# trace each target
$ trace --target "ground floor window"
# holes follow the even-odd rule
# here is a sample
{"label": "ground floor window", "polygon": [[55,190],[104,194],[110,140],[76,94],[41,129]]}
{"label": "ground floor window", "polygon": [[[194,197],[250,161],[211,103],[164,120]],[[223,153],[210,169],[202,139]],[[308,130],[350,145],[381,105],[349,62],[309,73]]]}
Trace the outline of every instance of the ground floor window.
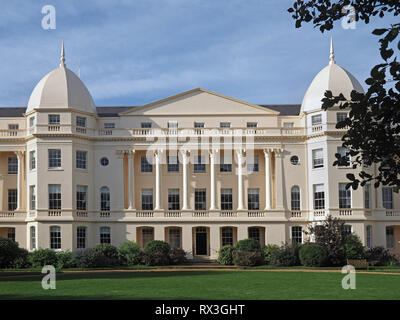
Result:
{"label": "ground floor window", "polygon": [[146,244],[150,241],[154,240],[154,229],[152,228],[143,228],[142,231],[142,245],[144,248]]}
{"label": "ground floor window", "polygon": [[292,229],[292,243],[295,244],[301,244],[303,242],[303,238],[302,227],[298,226],[293,226]]}
{"label": "ground floor window", "polygon": [[8,228],[8,239],[15,241],[15,228]]}
{"label": "ground floor window", "polygon": [[394,248],[394,231],[393,227],[386,227],[386,247],[392,249],[390,248]]}
{"label": "ground floor window", "polygon": [[256,227],[252,227],[248,229],[248,234],[250,239],[254,239],[260,242],[260,228]]}
{"label": "ground floor window", "polygon": [[181,232],[180,228],[170,228],[169,231],[169,243],[172,249],[173,248],[181,248]]}
{"label": "ground floor window", "polygon": [[56,226],[52,226],[51,228],[50,226],[50,248],[53,249],[61,249],[61,231],[60,227]]}
{"label": "ground floor window", "polygon": [[347,234],[351,234],[352,232],[352,226],[350,225],[344,225],[344,230]]}
{"label": "ground floor window", "polygon": [[222,236],[221,234],[222,240],[222,246],[229,245],[233,245],[233,228],[231,227],[225,227],[221,229]]}
{"label": "ground floor window", "polygon": [[78,227],[77,230],[77,249],[85,249],[86,247],[86,233],[87,228],[85,227]]}
{"label": "ground floor window", "polygon": [[31,250],[35,250],[36,248],[36,230],[35,226],[31,226],[30,229],[31,245]]}
{"label": "ground floor window", "polygon": [[368,248],[372,248],[372,226],[368,225],[367,227],[366,225],[366,244]]}
{"label": "ground floor window", "polygon": [[110,227],[101,227],[100,230],[100,243],[103,244],[110,244],[111,242],[111,234]]}

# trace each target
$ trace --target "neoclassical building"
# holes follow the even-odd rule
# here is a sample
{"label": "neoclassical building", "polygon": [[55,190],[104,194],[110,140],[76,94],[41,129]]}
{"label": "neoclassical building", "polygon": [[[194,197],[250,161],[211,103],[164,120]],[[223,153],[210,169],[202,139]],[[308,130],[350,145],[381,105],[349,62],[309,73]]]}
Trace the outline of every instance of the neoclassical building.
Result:
{"label": "neoclassical building", "polygon": [[[168,241],[172,246],[184,248],[190,257],[215,257],[222,246],[248,237],[257,239],[262,244],[300,243],[307,240],[304,232],[310,224],[322,222],[329,215],[345,220],[349,232],[356,232],[366,246],[383,246],[400,253],[400,198],[391,188],[366,186],[357,190],[346,190],[346,173],[358,171],[348,166],[334,167],[335,153],[345,154],[340,141],[343,131],[334,126],[348,114],[339,108],[321,111],[321,100],[326,89],[349,97],[351,90],[363,91],[362,86],[350,73],[335,63],[332,42],[329,63],[313,79],[300,105],[257,105],[198,88],[141,106],[105,107],[96,106],[88,90],[79,77],[66,67],[63,47],[60,66],[42,78],[32,92],[26,108],[0,108],[0,236],[14,239],[28,250],[47,248],[76,251],[102,243],[110,243],[117,246],[127,240],[134,240],[142,246],[152,239]],[[366,168],[373,172],[376,167]]]}

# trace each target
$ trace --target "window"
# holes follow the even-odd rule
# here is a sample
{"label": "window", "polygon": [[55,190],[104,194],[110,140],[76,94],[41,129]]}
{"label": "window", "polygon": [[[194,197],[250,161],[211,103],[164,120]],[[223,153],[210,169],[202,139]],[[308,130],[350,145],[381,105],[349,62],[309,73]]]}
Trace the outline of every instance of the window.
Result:
{"label": "window", "polygon": [[389,250],[390,249],[394,248],[394,243],[395,245],[394,238],[394,231],[393,227],[386,227],[386,246]]}
{"label": "window", "polygon": [[382,187],[382,204],[384,208],[389,210],[393,209],[393,195],[392,188],[388,187]]}
{"label": "window", "polygon": [[36,187],[35,185],[31,185],[29,188],[30,202],[30,210],[36,210]]}
{"label": "window", "polygon": [[8,189],[8,209],[9,211],[13,211],[17,209],[17,189]]}
{"label": "window", "polygon": [[233,245],[233,228],[231,227],[225,227],[221,229],[221,236],[222,246],[229,245]]}
{"label": "window", "polygon": [[142,210],[153,210],[153,190],[151,189],[143,189],[141,194],[142,204]]}
{"label": "window", "polygon": [[314,185],[314,209],[316,210],[325,209],[324,189],[324,185],[322,184],[317,184],[319,185]]}
{"label": "window", "polygon": [[297,244],[301,244],[303,241],[303,236],[302,227],[298,226],[293,226],[291,230],[292,230],[292,244],[296,245]]}
{"label": "window", "polygon": [[346,183],[339,183],[339,208],[351,208],[351,192],[350,188],[346,190]]}
{"label": "window", "polygon": [[284,122],[283,125],[284,128],[293,128],[294,127],[294,123],[292,122]]}
{"label": "window", "polygon": [[232,158],[231,154],[221,154],[220,157],[220,172],[232,172]]}
{"label": "window", "polygon": [[150,241],[154,240],[154,229],[152,228],[143,228],[142,231],[142,245],[144,248],[146,244]]}
{"label": "window", "polygon": [[115,123],[104,123],[104,129],[114,129],[115,127]]}
{"label": "window", "polygon": [[33,116],[34,117],[30,117],[29,120],[29,127],[33,127],[35,124],[35,117]]}
{"label": "window", "polygon": [[77,227],[77,249],[85,249],[86,247],[86,232],[87,228],[82,226],[81,227]]}
{"label": "window", "polygon": [[345,121],[346,117],[347,119],[348,114],[344,112],[338,112],[336,115],[337,123],[344,121]]}
{"label": "window", "polygon": [[148,161],[147,156],[142,156],[141,159],[141,172],[144,173],[151,173],[152,171],[152,164]]}
{"label": "window", "polygon": [[109,159],[106,157],[102,157],[100,160],[100,164],[103,166],[108,166],[109,162]]}
{"label": "window", "polygon": [[345,162],[341,163],[339,163],[339,166],[349,166],[351,158],[349,153],[349,149],[348,149],[344,147],[338,147],[337,149],[337,153],[340,154],[341,157],[346,157],[346,158]]}
{"label": "window", "polygon": [[258,155],[254,155],[253,157],[249,157],[247,163],[247,171],[248,173],[259,172],[259,159]]}
{"label": "window", "polygon": [[86,119],[87,121],[86,117],[77,116],[76,119],[76,126],[79,127],[86,127]]}
{"label": "window", "polygon": [[30,229],[30,237],[31,241],[30,246],[31,244],[31,250],[35,250],[36,248],[36,230],[35,226],[31,226]]}
{"label": "window", "polygon": [[169,228],[169,243],[171,248],[181,248],[181,233],[179,228]]}
{"label": "window", "polygon": [[260,236],[260,228],[256,227],[250,227],[248,230],[249,237],[250,239],[254,239],[260,242],[261,237]]}
{"label": "window", "polygon": [[51,228],[50,226],[50,248],[53,249],[61,249],[61,231],[60,227],[56,226],[52,226]]}
{"label": "window", "polygon": [[167,125],[169,129],[177,129],[178,127],[178,122],[174,121],[169,121]]}
{"label": "window", "polygon": [[220,124],[220,128],[230,128],[231,126],[232,125],[228,122],[221,122]]}
{"label": "window", "polygon": [[49,209],[52,210],[60,210],[61,208],[61,185],[49,185],[48,189],[49,193]]}
{"label": "window", "polygon": [[315,115],[311,117],[312,126],[314,126],[322,124],[322,115],[320,114],[316,115]]}
{"label": "window", "polygon": [[103,244],[110,244],[111,242],[111,234],[110,227],[101,227],[100,230],[100,243]]}
{"label": "window", "polygon": [[221,189],[221,210],[232,210],[233,206],[232,201],[232,189]]}
{"label": "window", "polygon": [[76,210],[86,211],[87,209],[87,193],[88,187],[86,186],[79,185],[77,186],[76,195]]}
{"label": "window", "polygon": [[373,226],[369,225],[367,226],[366,227],[366,245],[368,248],[372,248],[372,227]]}
{"label": "window", "polygon": [[257,122],[247,122],[247,128],[257,128],[258,124],[257,126]]}
{"label": "window", "polygon": [[141,128],[152,128],[152,123],[150,122],[142,122],[141,124]]}
{"label": "window", "polygon": [[168,156],[168,172],[179,172],[179,160],[178,156]]}
{"label": "window", "polygon": [[53,168],[61,168],[61,150],[57,149],[49,149],[48,152],[48,166],[50,169]]}
{"label": "window", "polygon": [[87,152],[85,151],[76,151],[76,168],[79,169],[87,169]]}
{"label": "window", "polygon": [[168,210],[180,210],[180,204],[179,189],[168,189]]}
{"label": "window", "polygon": [[300,190],[301,189],[297,186],[293,186],[291,189],[291,210],[297,210],[297,211],[301,210]]}
{"label": "window", "polygon": [[370,184],[366,184],[364,187],[364,205],[366,209],[370,209],[371,208],[370,197]]}
{"label": "window", "polygon": [[60,115],[56,114],[50,114],[52,115],[48,115],[48,124],[53,125],[60,124]]}
{"label": "window", "polygon": [[18,158],[16,157],[8,157],[8,174],[17,174],[18,172]]}
{"label": "window", "polygon": [[204,128],[205,126],[205,124],[203,123],[198,122],[194,122],[194,128]]}
{"label": "window", "polygon": [[206,210],[206,189],[195,189],[195,210]]}
{"label": "window", "polygon": [[344,228],[344,232],[347,234],[351,234],[352,232],[352,226],[350,225],[344,225],[343,228]]}
{"label": "window", "polygon": [[100,210],[103,211],[110,211],[110,191],[108,187],[105,186],[100,189]]}
{"label": "window", "polygon": [[206,167],[205,160],[204,156],[198,155],[194,157],[194,173],[205,173],[206,171]]}
{"label": "window", "polygon": [[260,208],[260,204],[259,189],[248,189],[248,210],[259,210]]}
{"label": "window", "polygon": [[17,124],[9,124],[8,127],[9,130],[13,130],[15,131],[19,130],[19,125]]}
{"label": "window", "polygon": [[30,151],[29,156],[29,166],[30,170],[32,170],[36,169],[36,152],[34,151]]}
{"label": "window", "polygon": [[8,228],[7,234],[7,238],[13,241],[15,241],[15,228]]}
{"label": "window", "polygon": [[313,168],[321,168],[324,166],[323,155],[323,149],[314,149],[316,150],[312,150]]}
{"label": "window", "polygon": [[291,157],[290,160],[291,164],[293,165],[297,165],[299,164],[299,160],[298,156],[295,155]]}

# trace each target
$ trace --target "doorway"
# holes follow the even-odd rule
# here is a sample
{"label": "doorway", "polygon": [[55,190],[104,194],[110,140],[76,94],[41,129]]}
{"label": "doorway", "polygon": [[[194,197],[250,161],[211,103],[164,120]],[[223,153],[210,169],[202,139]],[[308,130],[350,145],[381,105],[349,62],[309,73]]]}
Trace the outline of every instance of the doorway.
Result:
{"label": "doorway", "polygon": [[208,253],[208,243],[207,239],[208,237],[207,232],[207,228],[203,227],[197,227],[195,231],[195,254],[198,255],[207,255]]}

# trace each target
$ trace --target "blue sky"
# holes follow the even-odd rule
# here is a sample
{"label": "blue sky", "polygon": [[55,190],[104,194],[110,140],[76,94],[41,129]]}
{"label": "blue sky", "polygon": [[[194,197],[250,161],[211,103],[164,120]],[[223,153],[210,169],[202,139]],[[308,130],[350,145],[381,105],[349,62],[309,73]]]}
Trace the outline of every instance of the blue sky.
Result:
{"label": "blue sky", "polygon": [[[337,22],[332,32],[322,34],[310,25],[295,29],[293,20],[287,10],[292,1],[276,0],[108,0],[63,1],[15,0],[3,2],[0,14],[0,106],[26,106],[31,92],[38,81],[46,74],[59,65],[61,40],[65,41],[67,67],[76,73],[80,64],[81,78],[87,86],[97,105],[140,105],[197,87],[201,87],[256,104],[271,104],[300,103],[306,90],[316,73],[329,62],[329,37],[334,36],[336,62],[349,71],[363,84],[372,66],[380,61],[378,49],[378,37],[371,35],[372,29],[394,23],[394,19],[380,19],[368,25],[357,23],[355,30],[341,28],[341,23]],[[42,30],[41,21],[44,16],[41,12],[42,7],[48,4],[54,5],[56,10],[56,30]]]}

